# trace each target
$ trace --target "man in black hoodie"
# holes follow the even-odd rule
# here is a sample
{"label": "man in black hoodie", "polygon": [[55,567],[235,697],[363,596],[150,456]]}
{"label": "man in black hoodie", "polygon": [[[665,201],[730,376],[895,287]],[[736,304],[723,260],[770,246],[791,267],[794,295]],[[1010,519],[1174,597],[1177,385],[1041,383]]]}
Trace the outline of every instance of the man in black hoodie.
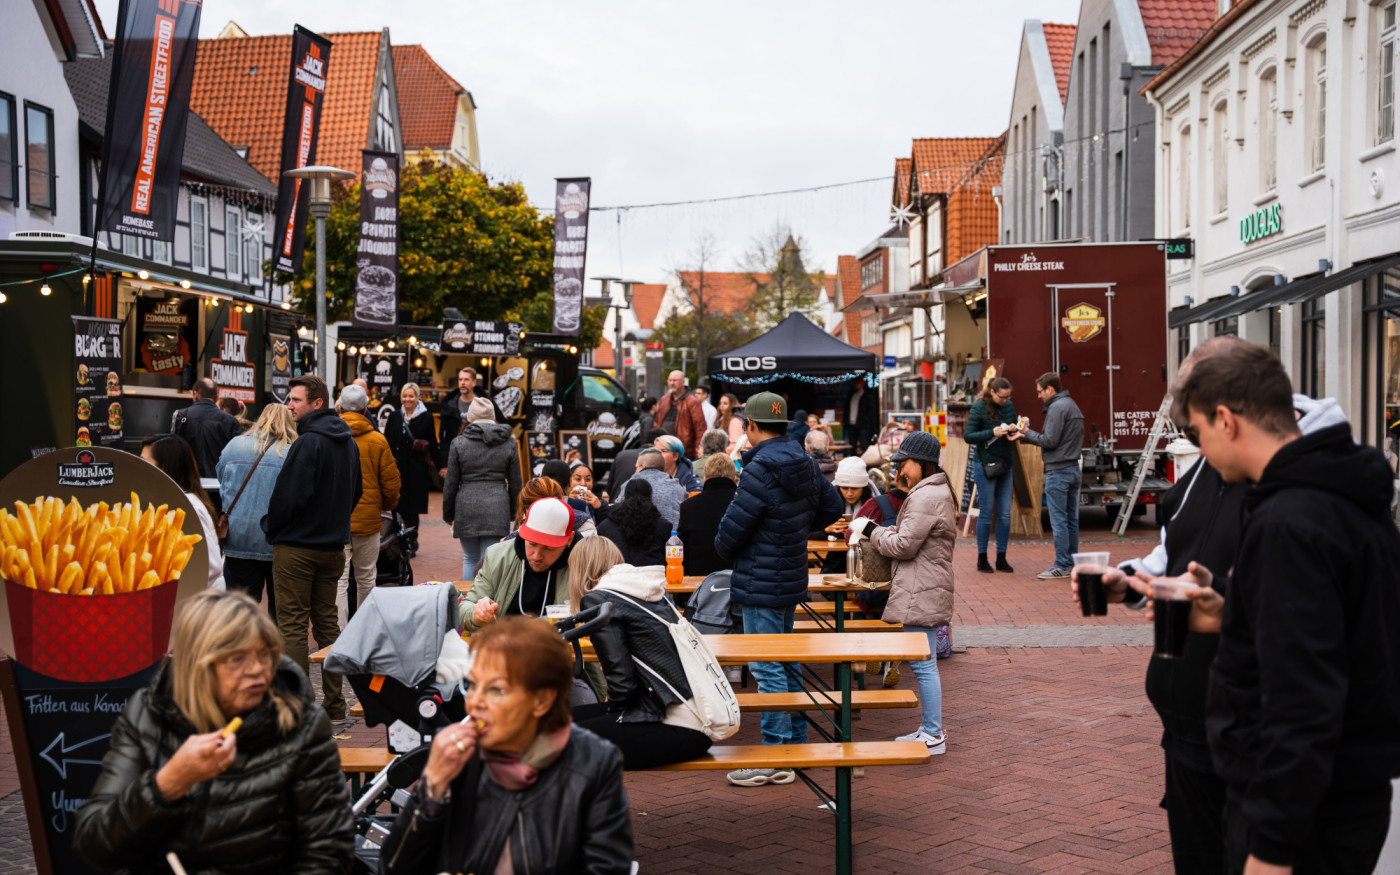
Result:
{"label": "man in black hoodie", "polygon": [[1245,500],[1246,519],[1226,597],[1205,591],[1191,614],[1193,632],[1221,631],[1207,699],[1206,730],[1216,771],[1226,783],[1226,867],[1228,872],[1372,872],[1388,830],[1392,778],[1400,773],[1400,654],[1390,638],[1400,623],[1400,588],[1395,587],[1395,570],[1400,567],[1400,536],[1389,513],[1393,476],[1379,450],[1356,445],[1347,425],[1336,425],[1302,436],[1296,423],[1290,381],[1280,362],[1264,347],[1245,342],[1201,361],[1177,391],[1175,412],[1224,482],[1254,482]]}
{"label": "man in black hoodie", "polygon": [[[269,543],[273,545],[273,575],[279,630],[283,639],[284,653],[308,672],[308,624],[314,633],[318,647],[326,647],[337,641],[339,630],[336,602],[337,583],[344,568],[344,545],[351,542],[351,515],[362,494],[362,476],[358,450],[349,426],[331,409],[327,384],[317,376],[303,376],[290,380],[287,404],[299,434],[287,453],[261,524]],[[332,720],[341,720],[347,713],[339,675],[323,671],[323,705]]]}

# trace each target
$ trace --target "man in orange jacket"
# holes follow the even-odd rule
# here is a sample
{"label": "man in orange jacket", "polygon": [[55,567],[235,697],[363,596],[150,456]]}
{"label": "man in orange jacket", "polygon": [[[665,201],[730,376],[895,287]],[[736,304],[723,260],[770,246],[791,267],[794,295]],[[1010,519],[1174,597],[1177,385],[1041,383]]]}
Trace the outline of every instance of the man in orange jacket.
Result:
{"label": "man in orange jacket", "polygon": [[349,426],[358,449],[362,476],[362,495],[351,516],[351,543],[346,546],[346,566],[337,586],[336,603],[340,626],[344,628],[348,619],[348,584],[352,570],[356,581],[357,605],[362,604],[375,585],[381,526],[381,512],[393,510],[398,504],[400,492],[400,474],[387,440],[364,414],[368,404],[368,396],[364,388],[351,383],[342,390],[337,406],[341,417]]}

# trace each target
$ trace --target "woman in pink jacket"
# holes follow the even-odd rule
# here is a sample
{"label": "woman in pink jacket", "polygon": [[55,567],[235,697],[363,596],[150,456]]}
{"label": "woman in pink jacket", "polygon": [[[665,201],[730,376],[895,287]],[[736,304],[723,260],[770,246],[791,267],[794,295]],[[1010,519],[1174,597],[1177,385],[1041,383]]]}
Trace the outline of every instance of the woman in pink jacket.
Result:
{"label": "woman in pink jacket", "polygon": [[890,596],[882,618],[887,622],[903,624],[905,631],[925,633],[929,644],[931,658],[910,662],[919,686],[923,717],[918,730],[897,740],[923,742],[932,756],[945,753],[946,739],[942,723],[941,688],[936,656],[935,628],[951,621],[954,591],[952,556],[956,535],[956,505],[946,477],[939,466],[940,445],[935,435],[915,431],[904,438],[892,459],[898,466],[899,485],[909,490],[893,527],[879,527],[871,519],[858,517],[850,524],[851,538],[868,537],[877,552],[893,560]]}

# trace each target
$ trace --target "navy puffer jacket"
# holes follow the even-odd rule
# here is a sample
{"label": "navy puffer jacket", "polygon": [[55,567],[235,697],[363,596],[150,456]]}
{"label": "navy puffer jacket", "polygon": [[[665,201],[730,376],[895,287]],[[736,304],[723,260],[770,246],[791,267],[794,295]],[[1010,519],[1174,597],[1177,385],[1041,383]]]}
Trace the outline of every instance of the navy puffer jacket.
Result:
{"label": "navy puffer jacket", "polygon": [[731,599],[735,604],[762,607],[787,607],[805,599],[808,575],[807,540],[812,528],[828,526],[841,515],[842,505],[835,488],[822,476],[816,463],[799,444],[786,436],[766,439],[744,455],[742,473],[736,493],[721,521],[715,540],[715,548],[722,558],[734,560]]}

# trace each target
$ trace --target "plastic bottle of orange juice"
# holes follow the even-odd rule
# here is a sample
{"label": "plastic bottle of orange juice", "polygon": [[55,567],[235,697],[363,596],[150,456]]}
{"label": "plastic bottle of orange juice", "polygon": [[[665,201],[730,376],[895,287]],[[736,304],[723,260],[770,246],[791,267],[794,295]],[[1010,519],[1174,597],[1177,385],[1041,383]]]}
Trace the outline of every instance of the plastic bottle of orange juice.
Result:
{"label": "plastic bottle of orange juice", "polygon": [[684,578],[683,561],[684,548],[681,540],[678,536],[677,531],[673,529],[665,547],[666,573],[666,584],[680,584]]}

